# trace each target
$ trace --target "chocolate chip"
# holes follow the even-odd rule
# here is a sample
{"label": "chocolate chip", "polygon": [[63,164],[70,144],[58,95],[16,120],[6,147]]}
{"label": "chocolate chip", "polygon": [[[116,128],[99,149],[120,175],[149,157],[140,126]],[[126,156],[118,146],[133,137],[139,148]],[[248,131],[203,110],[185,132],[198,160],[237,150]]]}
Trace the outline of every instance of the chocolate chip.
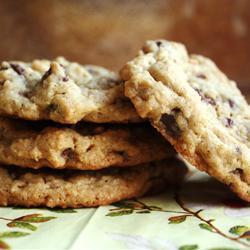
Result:
{"label": "chocolate chip", "polygon": [[216,104],[215,100],[211,97],[206,94],[204,94],[201,90],[197,89],[193,89],[200,95],[202,101],[204,101],[209,104],[215,106]]}
{"label": "chocolate chip", "polygon": [[156,43],[159,48],[162,44],[162,42],[161,41],[157,41]]}
{"label": "chocolate chip", "polygon": [[177,138],[181,135],[181,131],[177,123],[176,124],[175,116],[171,114],[163,114],[160,120],[163,123],[165,127],[165,129],[172,137]]}
{"label": "chocolate chip", "polygon": [[86,152],[88,152],[92,150],[95,146],[96,145],[92,144],[86,149]]}
{"label": "chocolate chip", "polygon": [[63,68],[65,69],[65,66],[64,65],[60,63],[59,65]]}
{"label": "chocolate chip", "polygon": [[125,151],[114,151],[115,153],[121,156],[126,160],[130,157],[129,156],[127,152]]}
{"label": "chocolate chip", "polygon": [[61,79],[65,82],[69,80],[70,79],[66,76]]}
{"label": "chocolate chip", "polygon": [[16,64],[10,64],[10,65],[15,72],[19,75],[23,75],[24,71],[25,71],[20,65]]}
{"label": "chocolate chip", "polygon": [[43,76],[42,75],[41,82],[42,82],[46,80],[49,76],[50,74],[51,76],[52,70],[51,66],[48,71],[47,70]]}
{"label": "chocolate chip", "polygon": [[144,54],[150,53],[149,52],[148,48],[144,47],[140,50],[142,50]]}
{"label": "chocolate chip", "polygon": [[200,73],[196,75],[197,77],[203,79],[207,79],[206,75],[205,75],[201,73]]}
{"label": "chocolate chip", "polygon": [[73,150],[74,149],[68,148],[64,150],[61,155],[68,160],[72,160],[73,159],[75,154]]}
{"label": "chocolate chip", "polygon": [[242,152],[239,146],[236,146],[236,152],[240,154],[242,153]]}
{"label": "chocolate chip", "polygon": [[214,107],[216,104],[216,103],[214,99],[206,95],[205,94],[202,100],[208,103],[209,104],[213,105]]}
{"label": "chocolate chip", "polygon": [[238,168],[234,169],[234,170],[229,173],[231,173],[238,176],[243,182],[244,180],[244,172],[241,168]]}
{"label": "chocolate chip", "polygon": [[243,173],[243,170],[239,168],[236,168],[236,169],[232,171],[232,173],[237,174],[238,174],[238,175]]}
{"label": "chocolate chip", "polygon": [[194,88],[195,91],[201,96],[202,96],[202,93],[200,89]]}
{"label": "chocolate chip", "polygon": [[48,105],[46,109],[48,113],[49,112],[50,113],[56,111],[58,109],[58,105],[56,104],[51,103],[53,104]]}
{"label": "chocolate chip", "polygon": [[21,95],[29,99],[32,95],[32,92],[28,91],[24,91],[26,92],[19,92],[19,95]]}
{"label": "chocolate chip", "polygon": [[231,128],[232,127],[234,123],[233,120],[229,118],[225,118],[225,126],[229,128]]}
{"label": "chocolate chip", "polygon": [[228,100],[229,106],[232,108],[236,107],[235,106],[235,102],[233,100],[229,99]]}

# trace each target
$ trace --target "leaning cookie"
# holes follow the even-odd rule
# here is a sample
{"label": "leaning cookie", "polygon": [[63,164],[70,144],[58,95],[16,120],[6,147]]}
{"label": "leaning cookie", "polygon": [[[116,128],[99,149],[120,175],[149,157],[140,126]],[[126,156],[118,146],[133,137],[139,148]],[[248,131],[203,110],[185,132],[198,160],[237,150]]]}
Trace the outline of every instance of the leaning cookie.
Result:
{"label": "leaning cookie", "polygon": [[148,118],[156,129],[168,140],[174,145],[175,149],[200,170],[205,171],[230,187],[244,200],[250,201],[250,124],[250,108],[234,82],[228,79],[216,66],[210,59],[197,55],[188,55],[185,47],[181,44],[160,40],[146,42],[138,56],[124,67],[121,72],[122,77],[126,81],[125,93],[131,100],[135,106],[137,111],[142,118]]}
{"label": "leaning cookie", "polygon": [[65,168],[88,170],[92,170],[104,168],[112,166],[120,166],[118,167],[130,166],[162,159],[173,156],[175,152],[171,145],[163,140],[158,133],[148,124],[132,124],[126,125],[104,124],[100,125],[91,123],[78,123],[77,125],[67,126],[54,123],[42,122],[35,122],[19,120],[13,120],[6,118],[0,118],[0,162],[4,164],[35,168],[48,167],[60,169]]}
{"label": "leaning cookie", "polygon": [[130,102],[124,95],[124,83],[118,78],[116,74],[101,67],[93,66],[83,66],[79,64],[67,61],[62,58],[58,58],[52,61],[44,60],[36,60],[30,63],[18,62],[2,62],[0,69],[0,80],[1,84],[0,93],[0,101],[1,105],[0,110],[0,115],[12,116],[30,120],[42,120],[40,119],[52,120],[61,123],[73,124],[81,120],[91,121],[99,123],[106,122],[134,122],[139,121],[139,118]]}
{"label": "leaning cookie", "polygon": [[0,205],[5,206],[12,205],[16,206],[35,207],[41,206],[52,207],[71,207],[75,208],[80,207],[95,207],[101,205],[105,205],[125,199],[141,196],[150,191],[159,191],[165,188],[179,183],[184,177],[187,170],[183,163],[176,159],[171,159],[158,162],[145,164],[141,166],[137,166],[124,169],[108,169],[96,171],[78,171],[45,169],[41,170],[33,170],[21,169],[17,167],[0,167]]}

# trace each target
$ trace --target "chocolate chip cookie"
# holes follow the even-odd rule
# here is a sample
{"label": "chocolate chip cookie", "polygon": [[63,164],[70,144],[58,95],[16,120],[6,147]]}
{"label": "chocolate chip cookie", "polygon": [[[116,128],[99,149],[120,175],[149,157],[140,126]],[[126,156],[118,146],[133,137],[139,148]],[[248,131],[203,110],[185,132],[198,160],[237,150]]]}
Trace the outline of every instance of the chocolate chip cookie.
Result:
{"label": "chocolate chip cookie", "polygon": [[122,167],[135,165],[174,156],[175,152],[171,145],[165,142],[157,132],[148,124],[130,124],[126,125],[104,124],[100,125],[91,123],[77,123],[77,125],[62,125],[50,122],[35,122],[20,120],[13,120],[6,118],[0,118],[0,162],[4,164],[16,165],[24,167],[36,168],[47,167],[62,169],[62,168],[81,169],[90,170],[99,169],[111,166],[117,166]]}
{"label": "chocolate chip cookie", "polygon": [[185,159],[201,170],[205,171],[230,187],[244,200],[250,201],[250,108],[234,82],[228,79],[211,60],[199,55],[189,55],[185,47],[181,44],[162,40],[146,42],[138,56],[126,65],[121,72],[122,79],[126,80],[125,93],[131,100],[135,106],[137,111],[142,118],[148,118],[152,124],[175,148]]}
{"label": "chocolate chip cookie", "polygon": [[11,116],[17,117],[29,120],[38,120],[45,119],[67,124],[73,124],[81,120],[90,121],[99,123],[104,122],[135,122],[139,120],[138,116],[129,100],[124,95],[124,83],[118,78],[116,74],[101,67],[93,66],[83,66],[79,64],[67,61],[63,58],[58,58],[52,61],[44,60],[36,60],[30,63],[18,62],[2,62],[0,68],[0,115]]}
{"label": "chocolate chip cookie", "polygon": [[176,159],[171,159],[123,169],[109,169],[94,171],[86,171],[54,170],[50,169],[34,170],[21,169],[16,167],[0,167],[0,205],[5,206],[12,205],[30,207],[44,206],[49,207],[75,207],[93,207],[101,205],[106,205],[123,199],[127,199],[141,196],[150,191],[157,191],[180,182],[184,177],[186,172],[186,168],[183,163]]}

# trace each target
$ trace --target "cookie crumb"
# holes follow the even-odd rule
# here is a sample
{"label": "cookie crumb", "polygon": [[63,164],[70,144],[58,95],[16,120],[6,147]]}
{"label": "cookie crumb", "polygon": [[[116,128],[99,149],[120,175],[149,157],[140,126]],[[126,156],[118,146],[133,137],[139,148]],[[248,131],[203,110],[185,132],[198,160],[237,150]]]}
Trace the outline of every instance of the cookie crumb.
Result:
{"label": "cookie crumb", "polygon": [[181,131],[177,123],[176,124],[175,116],[171,114],[163,114],[160,120],[164,125],[167,132],[168,133],[175,138],[177,138],[181,135]]}

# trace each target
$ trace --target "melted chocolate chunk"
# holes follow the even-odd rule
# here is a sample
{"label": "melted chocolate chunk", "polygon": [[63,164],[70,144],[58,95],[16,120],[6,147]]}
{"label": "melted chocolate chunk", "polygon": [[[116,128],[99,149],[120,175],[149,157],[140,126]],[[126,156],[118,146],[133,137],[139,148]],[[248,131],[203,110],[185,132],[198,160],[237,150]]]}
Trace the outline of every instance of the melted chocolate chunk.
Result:
{"label": "melted chocolate chunk", "polygon": [[232,127],[234,123],[233,120],[229,118],[225,118],[225,126],[229,128],[231,128]]}
{"label": "melted chocolate chunk", "polygon": [[236,107],[235,106],[235,102],[233,100],[229,99],[228,100],[229,106],[232,108]]}
{"label": "melted chocolate chunk", "polygon": [[92,144],[86,149],[86,152],[88,152],[92,150],[95,146],[96,145]]}
{"label": "melted chocolate chunk", "polygon": [[205,94],[202,100],[206,102],[211,105],[215,106],[216,104],[215,100],[212,98],[206,95]]}
{"label": "melted chocolate chunk", "polygon": [[231,173],[238,176],[242,181],[245,181],[244,176],[244,171],[240,168],[236,168],[236,169],[230,172]]}
{"label": "melted chocolate chunk", "polygon": [[200,73],[196,75],[197,77],[203,79],[207,79],[206,75],[205,75],[201,73]]}
{"label": "melted chocolate chunk", "polygon": [[65,69],[65,65],[64,65],[60,63],[59,65],[63,68]]}
{"label": "melted chocolate chunk", "polygon": [[26,92],[19,92],[19,94],[27,98],[30,98],[32,96],[32,92],[28,91],[24,91]]}
{"label": "melted chocolate chunk", "polygon": [[62,153],[62,156],[67,160],[72,160],[73,159],[75,154],[73,150],[70,148],[65,149]]}
{"label": "melted chocolate chunk", "polygon": [[163,114],[160,120],[164,125],[165,127],[166,132],[172,136],[172,137],[177,138],[181,135],[181,131],[177,123],[176,124],[175,116],[171,114]]}
{"label": "melted chocolate chunk", "polygon": [[202,101],[204,101],[209,104],[215,106],[216,104],[215,100],[211,97],[201,92],[201,90],[197,89],[194,90],[200,95]]}
{"label": "melted chocolate chunk", "polygon": [[66,76],[61,79],[65,82],[69,80],[70,79]]}
{"label": "melted chocolate chunk", "polygon": [[58,105],[56,104],[52,104],[48,105],[46,109],[48,113],[49,112],[50,113],[56,111],[58,109]]}
{"label": "melted chocolate chunk", "polygon": [[51,76],[52,70],[51,66],[48,71],[47,70],[41,79],[41,82],[45,81],[49,76],[50,74]]}
{"label": "melted chocolate chunk", "polygon": [[239,146],[236,146],[236,152],[240,154],[242,153],[242,152]]}
{"label": "melted chocolate chunk", "polygon": [[156,43],[159,48],[162,44],[162,42],[161,41],[157,41]]}
{"label": "melted chocolate chunk", "polygon": [[24,71],[25,71],[24,68],[23,69],[20,65],[16,64],[10,64],[10,65],[15,72],[19,75],[23,75]]}

